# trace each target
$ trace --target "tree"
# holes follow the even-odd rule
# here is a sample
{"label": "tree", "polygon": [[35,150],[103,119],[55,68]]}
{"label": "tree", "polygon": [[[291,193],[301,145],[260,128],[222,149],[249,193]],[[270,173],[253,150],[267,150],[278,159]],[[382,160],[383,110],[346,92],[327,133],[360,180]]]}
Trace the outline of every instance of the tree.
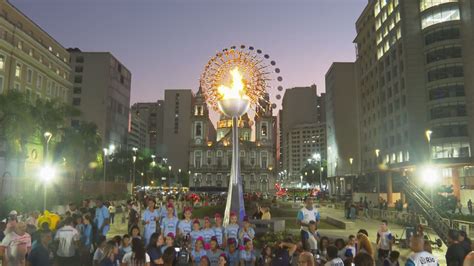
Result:
{"label": "tree", "polygon": [[28,140],[35,134],[35,123],[34,118],[32,115],[32,106],[23,93],[11,90],[6,94],[0,95],[0,143],[5,143],[5,150],[3,155],[5,156],[7,164],[12,159],[17,159],[17,175],[21,176],[23,171],[23,165],[28,155],[27,146]]}
{"label": "tree", "polygon": [[76,180],[78,177],[82,180],[86,178],[89,170],[90,170],[90,174],[100,164],[101,138],[98,133],[97,126],[93,123],[83,122],[77,127],[69,127],[64,130],[64,134],[60,142],[57,144],[55,152],[56,161],[64,160],[67,168],[72,171],[74,180]]}
{"label": "tree", "polygon": [[[321,172],[321,178],[324,185],[325,184],[327,183],[327,174],[326,169],[327,169],[326,165],[327,165],[326,161],[323,161],[321,165],[313,160],[309,161],[311,162],[307,162],[300,172],[303,177],[303,180],[310,184],[320,184],[320,171]],[[321,166],[322,168],[323,166],[323,169],[322,173],[321,170]]]}

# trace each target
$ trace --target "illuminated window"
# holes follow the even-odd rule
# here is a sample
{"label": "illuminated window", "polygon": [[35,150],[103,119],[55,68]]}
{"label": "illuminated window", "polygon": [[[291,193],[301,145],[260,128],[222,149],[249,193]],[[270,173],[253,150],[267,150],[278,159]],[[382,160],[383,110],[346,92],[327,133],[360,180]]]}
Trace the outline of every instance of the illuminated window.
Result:
{"label": "illuminated window", "polygon": [[458,7],[456,6],[445,6],[443,7],[426,13],[422,15],[422,29],[437,24],[445,22],[450,21],[460,20],[460,12]]}
{"label": "illuminated window", "polygon": [[380,12],[380,6],[378,2],[375,4],[374,13],[374,15],[377,16]]}
{"label": "illuminated window", "polygon": [[0,70],[3,70],[4,69],[5,57],[5,56],[0,54]]}
{"label": "illuminated window", "polygon": [[397,10],[395,17],[395,20],[397,24],[400,20],[400,12]]}
{"label": "illuminated window", "polygon": [[21,76],[21,64],[19,63],[16,64],[15,73],[15,77],[20,78]]}
{"label": "illuminated window", "polygon": [[432,7],[446,3],[453,2],[458,2],[458,0],[421,0],[420,3],[420,11],[423,11],[431,7]]}

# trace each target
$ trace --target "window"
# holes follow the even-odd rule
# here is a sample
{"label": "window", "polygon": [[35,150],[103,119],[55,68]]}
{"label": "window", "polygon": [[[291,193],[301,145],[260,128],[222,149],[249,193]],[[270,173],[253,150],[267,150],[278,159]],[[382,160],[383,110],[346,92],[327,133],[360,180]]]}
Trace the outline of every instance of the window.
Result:
{"label": "window", "polygon": [[430,26],[441,23],[449,21],[460,20],[460,14],[459,7],[457,6],[440,6],[442,7],[438,8],[428,11],[422,15],[421,21],[422,25],[422,29],[424,29]]}
{"label": "window", "polygon": [[442,28],[426,34],[425,39],[425,45],[429,45],[434,43],[443,41],[448,40],[459,39],[460,37],[460,29],[458,28]]}
{"label": "window", "polygon": [[80,73],[84,72],[83,71],[83,66],[75,66],[75,72]]}
{"label": "window", "polygon": [[426,61],[428,64],[439,61],[454,58],[461,58],[461,47],[443,47],[443,48],[428,52],[426,56]]}
{"label": "window", "polygon": [[30,85],[32,83],[33,75],[33,70],[29,68],[27,70],[27,81]]}
{"label": "window", "polygon": [[423,11],[429,8],[440,5],[445,3],[454,2],[458,2],[458,0],[421,0],[420,3],[420,11]]}
{"label": "window", "polygon": [[433,107],[430,111],[431,120],[432,119],[439,119],[453,117],[460,117],[467,116],[466,108],[465,104],[458,104],[456,105],[451,105],[439,106]]}
{"label": "window", "polygon": [[202,137],[202,123],[200,122],[196,122],[195,129],[195,137]]}
{"label": "window", "polygon": [[465,141],[457,141],[453,142],[441,143],[432,145],[432,154],[433,158],[437,159],[444,158],[459,158],[470,157],[470,146],[469,142]]}
{"label": "window", "polygon": [[42,87],[43,80],[43,76],[39,74],[37,75],[36,84],[36,89],[41,89]]}
{"label": "window", "polygon": [[76,94],[81,94],[82,92],[82,88],[80,87],[74,87],[73,89],[73,93]]}
{"label": "window", "polygon": [[465,95],[464,85],[462,84],[450,84],[446,85],[443,85],[443,86],[432,89],[429,92],[429,99],[432,100],[436,100],[445,98],[456,97],[464,97]]}
{"label": "window", "polygon": [[261,136],[266,138],[268,135],[268,124],[266,122],[262,122],[261,129]]}
{"label": "window", "polygon": [[444,66],[439,68],[433,69],[428,72],[428,81],[431,82],[444,79],[453,78],[463,77],[463,67],[460,65],[446,65]]}
{"label": "window", "polygon": [[21,78],[21,73],[22,67],[20,63],[18,63],[16,64],[15,73],[15,77],[20,78]]}
{"label": "window", "polygon": [[201,151],[195,151],[194,154],[195,155],[194,158],[194,164],[195,168],[201,168],[202,160],[202,155]]}
{"label": "window", "polygon": [[32,99],[32,94],[31,89],[27,88],[26,89],[26,100],[30,102],[34,99]]}
{"label": "window", "polygon": [[0,55],[0,70],[4,70],[5,58],[5,56],[1,54]]}
{"label": "window", "polygon": [[84,61],[84,57],[82,56],[77,56],[76,59],[76,63],[83,63]]}
{"label": "window", "polygon": [[4,90],[4,84],[3,86],[4,77],[2,76],[0,76],[0,94],[2,94]]}
{"label": "window", "polygon": [[73,98],[73,105],[75,106],[79,106],[81,103],[81,98]]}
{"label": "window", "polygon": [[75,76],[74,81],[76,83],[82,83],[82,76]]}
{"label": "window", "polygon": [[20,91],[21,90],[20,83],[16,82],[15,81],[13,89],[16,91]]}
{"label": "window", "polygon": [[261,168],[263,169],[267,169],[268,165],[268,163],[267,152],[262,151],[260,155],[261,155]]}
{"label": "window", "polygon": [[433,139],[440,138],[462,137],[466,137],[468,136],[468,132],[467,125],[465,124],[444,124],[434,127],[433,128],[432,132],[433,130],[432,137]]}

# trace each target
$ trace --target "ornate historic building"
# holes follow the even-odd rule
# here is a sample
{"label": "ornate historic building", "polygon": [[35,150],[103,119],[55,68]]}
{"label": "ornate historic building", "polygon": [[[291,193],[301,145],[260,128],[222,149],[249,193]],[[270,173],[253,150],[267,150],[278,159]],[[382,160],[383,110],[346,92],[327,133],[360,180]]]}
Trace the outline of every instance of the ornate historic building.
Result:
{"label": "ornate historic building", "polygon": [[[212,122],[209,118],[209,110],[200,88],[194,99],[192,111],[192,133],[190,147],[189,165],[190,175],[189,185],[192,190],[209,191],[226,191],[228,186],[232,156],[231,130],[232,124],[231,119],[221,116],[217,124],[217,135]],[[275,158],[276,136],[276,120],[272,113],[271,104],[262,101],[255,111],[256,115],[253,121],[246,115],[239,120],[240,157],[244,192],[268,192],[274,190],[276,163]]]}

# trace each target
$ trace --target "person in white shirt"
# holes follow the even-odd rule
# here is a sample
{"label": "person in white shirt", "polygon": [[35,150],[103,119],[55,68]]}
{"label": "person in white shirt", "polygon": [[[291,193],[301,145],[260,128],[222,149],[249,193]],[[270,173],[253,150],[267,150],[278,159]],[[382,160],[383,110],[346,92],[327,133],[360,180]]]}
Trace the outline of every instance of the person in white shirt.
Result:
{"label": "person in white shirt", "polygon": [[308,250],[307,244],[304,240],[307,234],[308,230],[308,226],[310,221],[315,221],[317,225],[320,219],[320,215],[319,211],[315,208],[313,206],[313,199],[310,197],[306,197],[304,200],[305,206],[298,212],[297,217],[297,221],[301,228],[300,236],[303,243],[303,249]]}
{"label": "person in white shirt", "polygon": [[22,222],[18,222],[15,226],[12,231],[6,234],[4,238],[0,244],[0,257],[3,257],[3,265],[24,265],[25,261],[26,255],[30,253],[31,249],[31,237],[26,231],[26,224]]}
{"label": "person in white shirt", "polygon": [[344,263],[342,259],[338,257],[338,249],[334,246],[330,246],[327,248],[327,252],[328,260],[324,265],[325,266],[344,266]]}
{"label": "person in white shirt", "polygon": [[79,246],[80,236],[79,232],[72,226],[72,217],[67,217],[64,222],[64,226],[58,229],[55,235],[54,240],[58,242],[58,248],[56,252],[58,264],[61,265],[69,265],[73,264],[78,259],[74,256],[76,255],[76,250]]}
{"label": "person in white shirt", "polygon": [[378,258],[382,261],[386,258],[387,258],[389,254],[392,249],[393,239],[392,234],[388,228],[388,223],[386,220],[382,220],[379,231],[377,233],[377,242],[376,240],[378,251]]}
{"label": "person in white shirt", "polygon": [[139,239],[136,238],[132,239],[132,252],[125,254],[122,260],[122,265],[125,266],[150,266],[150,258],[148,254],[146,253],[145,248],[143,242]]}
{"label": "person in white shirt", "polygon": [[405,265],[408,266],[437,266],[439,265],[438,261],[433,255],[428,252],[424,251],[424,237],[419,235],[415,235],[411,237],[410,242],[410,248],[413,252],[409,257]]}
{"label": "person in white shirt", "polygon": [[116,211],[116,207],[115,207],[113,202],[110,202],[110,206],[108,208],[110,216],[110,224],[114,224],[114,219]]}

